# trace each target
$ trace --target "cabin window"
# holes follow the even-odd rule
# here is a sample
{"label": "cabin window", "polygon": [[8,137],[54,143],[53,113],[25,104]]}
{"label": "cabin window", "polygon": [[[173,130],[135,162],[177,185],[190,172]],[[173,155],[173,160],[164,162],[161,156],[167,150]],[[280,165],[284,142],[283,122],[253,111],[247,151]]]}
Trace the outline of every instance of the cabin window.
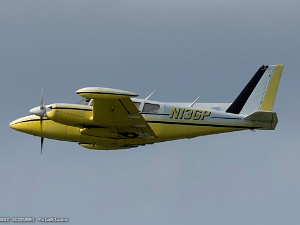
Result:
{"label": "cabin window", "polygon": [[159,104],[145,103],[143,108],[143,112],[148,113],[155,113],[160,109],[160,105]]}

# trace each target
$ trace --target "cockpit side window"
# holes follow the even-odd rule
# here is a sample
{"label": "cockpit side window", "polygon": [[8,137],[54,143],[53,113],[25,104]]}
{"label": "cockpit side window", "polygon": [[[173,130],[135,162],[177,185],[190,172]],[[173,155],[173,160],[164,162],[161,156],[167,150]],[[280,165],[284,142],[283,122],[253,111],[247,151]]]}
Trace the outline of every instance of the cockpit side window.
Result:
{"label": "cockpit side window", "polygon": [[148,113],[154,113],[158,112],[159,108],[160,110],[160,106],[159,104],[145,103],[143,109],[142,113],[143,112]]}

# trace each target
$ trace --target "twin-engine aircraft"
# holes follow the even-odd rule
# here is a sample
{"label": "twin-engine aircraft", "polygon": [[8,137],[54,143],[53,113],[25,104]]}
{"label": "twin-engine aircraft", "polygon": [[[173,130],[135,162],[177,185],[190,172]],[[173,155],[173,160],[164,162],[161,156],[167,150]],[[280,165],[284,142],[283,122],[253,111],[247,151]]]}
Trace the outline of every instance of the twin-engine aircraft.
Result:
{"label": "twin-engine aircraft", "polygon": [[16,120],[10,123],[10,127],[21,132],[41,137],[41,151],[44,138],[54,139],[64,141],[77,142],[83,147],[96,150],[111,150],[126,149],[154,143],[221,133],[245,130],[274,130],[278,121],[276,113],[272,111],[284,65],[277,65],[261,66],[233,103],[197,103],[197,99],[191,103],[168,103],[148,100],[151,95],[144,99],[138,99],[135,93],[115,89],[96,87],[89,87],[78,90],[77,94],[85,98],[77,104],[56,103],[44,106],[42,96],[40,106],[30,109],[31,115]]}

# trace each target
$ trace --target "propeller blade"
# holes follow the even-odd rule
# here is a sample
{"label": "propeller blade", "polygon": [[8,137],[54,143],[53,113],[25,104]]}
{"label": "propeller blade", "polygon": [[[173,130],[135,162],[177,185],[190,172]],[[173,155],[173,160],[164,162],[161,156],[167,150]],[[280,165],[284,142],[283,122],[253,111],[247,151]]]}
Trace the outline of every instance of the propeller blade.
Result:
{"label": "propeller blade", "polygon": [[41,98],[40,105],[40,109],[44,109],[44,105],[43,92],[43,87],[41,87]]}
{"label": "propeller blade", "polygon": [[[40,106],[40,110],[43,115],[40,115],[40,126],[41,132],[42,134],[43,124],[43,117],[45,116],[46,112],[44,104],[43,91],[43,87],[41,87],[41,95]],[[41,156],[42,154],[44,140],[44,137],[41,137]]]}
{"label": "propeller blade", "polygon": [[43,145],[44,141],[44,137],[41,137],[41,156],[42,154]]}
{"label": "propeller blade", "polygon": [[42,133],[43,121],[43,117],[44,115],[45,117],[46,111],[44,105],[43,91],[43,87],[41,87],[41,95],[40,106],[40,110],[42,111],[43,116],[42,116],[40,116],[40,127]]}

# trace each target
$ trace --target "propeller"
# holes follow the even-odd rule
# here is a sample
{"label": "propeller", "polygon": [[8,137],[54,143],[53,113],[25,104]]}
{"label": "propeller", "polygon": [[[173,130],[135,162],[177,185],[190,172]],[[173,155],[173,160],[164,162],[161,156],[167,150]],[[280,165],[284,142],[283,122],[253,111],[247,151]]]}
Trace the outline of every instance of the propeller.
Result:
{"label": "propeller", "polygon": [[31,109],[30,112],[35,115],[41,117],[41,120],[45,115],[46,117],[46,109],[44,105],[43,94],[43,87],[41,90],[41,97],[40,106],[36,107]]}
{"label": "propeller", "polygon": [[44,141],[44,137],[41,137],[41,156],[42,154],[43,145]]}
{"label": "propeller", "polygon": [[[41,132],[42,134],[43,122],[43,117],[47,116],[46,115],[46,109],[44,105],[43,90],[43,86],[41,89],[41,95],[40,106],[34,108],[30,110],[31,113],[35,115],[40,117],[40,126]],[[44,137],[41,137],[41,156],[42,154],[43,145],[44,141]]]}
{"label": "propeller", "polygon": [[40,128],[42,133],[43,118],[46,114],[46,110],[44,105],[43,94],[43,87],[41,87],[41,93],[40,108]]}

